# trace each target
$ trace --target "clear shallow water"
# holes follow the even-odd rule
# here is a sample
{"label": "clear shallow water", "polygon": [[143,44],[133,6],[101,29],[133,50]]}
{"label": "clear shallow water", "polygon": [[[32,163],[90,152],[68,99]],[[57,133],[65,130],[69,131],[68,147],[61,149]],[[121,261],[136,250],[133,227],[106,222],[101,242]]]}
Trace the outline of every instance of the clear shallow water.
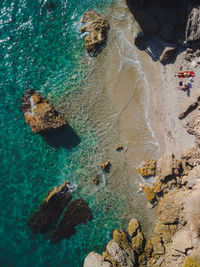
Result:
{"label": "clear shallow water", "polygon": [[[125,182],[129,175],[123,154],[117,153],[114,149],[115,145],[119,142],[116,127],[115,113],[108,100],[100,79],[93,75],[95,60],[87,58],[83,38],[80,33],[79,19],[84,12],[94,7],[101,13],[105,13],[113,0],[99,1],[95,0],[73,1],[53,1],[54,6],[49,6],[47,1],[38,0],[9,1],[3,0],[0,4],[0,27],[1,31],[0,50],[0,83],[1,133],[0,144],[1,158],[0,179],[1,183],[0,192],[0,231],[1,235],[0,248],[0,266],[59,266],[78,267],[83,265],[83,259],[91,250],[102,251],[109,240],[113,229],[123,227],[127,222],[122,219],[124,212],[129,213],[130,207],[128,210],[130,199],[125,193],[131,190]],[[56,244],[50,245],[47,236],[33,234],[27,226],[27,220],[33,210],[37,208],[49,189],[69,179],[79,187],[73,193],[73,198],[82,197],[88,201],[94,217],[92,221],[78,227],[76,236],[72,236],[69,240],[63,240]],[[62,148],[56,149],[50,146],[38,135],[34,134],[24,120],[23,114],[19,109],[23,92],[29,88],[33,88],[43,93],[58,108],[81,139],[81,143],[71,150]],[[109,159],[112,163],[111,173],[101,177],[103,181],[98,188],[93,184],[92,180],[96,174],[103,175],[99,168],[99,164]]]}

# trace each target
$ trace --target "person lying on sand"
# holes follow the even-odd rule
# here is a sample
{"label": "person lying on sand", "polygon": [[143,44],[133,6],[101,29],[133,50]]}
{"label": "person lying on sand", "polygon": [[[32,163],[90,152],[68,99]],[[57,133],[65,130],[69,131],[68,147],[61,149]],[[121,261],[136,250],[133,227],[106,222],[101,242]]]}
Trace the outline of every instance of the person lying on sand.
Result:
{"label": "person lying on sand", "polygon": [[188,89],[188,87],[189,89],[188,84],[183,84],[183,82],[181,81],[179,82],[180,88],[179,89],[184,91]]}

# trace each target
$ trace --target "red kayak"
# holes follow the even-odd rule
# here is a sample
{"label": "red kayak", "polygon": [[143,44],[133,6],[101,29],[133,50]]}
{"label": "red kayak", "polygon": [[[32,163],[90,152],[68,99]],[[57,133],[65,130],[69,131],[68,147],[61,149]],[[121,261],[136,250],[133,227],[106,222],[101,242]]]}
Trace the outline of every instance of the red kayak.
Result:
{"label": "red kayak", "polygon": [[180,72],[174,75],[177,76],[179,78],[184,78],[195,77],[195,73],[192,71],[183,71],[185,72]]}

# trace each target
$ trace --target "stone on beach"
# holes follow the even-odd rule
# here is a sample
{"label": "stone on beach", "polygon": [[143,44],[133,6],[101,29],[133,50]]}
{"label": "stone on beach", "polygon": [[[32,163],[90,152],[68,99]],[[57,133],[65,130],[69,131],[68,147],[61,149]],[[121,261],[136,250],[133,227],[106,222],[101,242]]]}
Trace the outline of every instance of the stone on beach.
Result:
{"label": "stone on beach", "polygon": [[101,164],[100,166],[103,171],[108,171],[111,166],[111,165],[110,161],[106,161],[106,162]]}
{"label": "stone on beach", "polygon": [[50,132],[60,128],[66,125],[67,124],[65,120],[55,109],[48,101],[48,100],[41,95],[41,93],[36,92],[32,89],[28,90],[27,90],[22,98],[22,106],[21,108],[24,114],[25,119],[27,124],[29,124],[33,132],[38,133]]}
{"label": "stone on beach", "polygon": [[106,43],[109,29],[109,24],[105,18],[104,18],[94,10],[90,10],[83,15],[80,21],[81,23],[85,24],[81,29],[82,34],[86,32],[90,34],[85,36],[85,46],[88,53],[88,54],[93,56],[97,54],[105,43]]}

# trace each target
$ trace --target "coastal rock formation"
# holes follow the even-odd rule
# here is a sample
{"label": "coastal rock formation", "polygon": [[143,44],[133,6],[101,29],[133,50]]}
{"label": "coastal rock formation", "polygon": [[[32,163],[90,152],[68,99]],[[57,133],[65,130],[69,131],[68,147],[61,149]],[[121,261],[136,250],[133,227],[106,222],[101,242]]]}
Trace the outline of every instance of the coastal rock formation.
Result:
{"label": "coastal rock formation", "polygon": [[175,54],[176,54],[178,49],[177,45],[173,45],[175,46],[165,47],[165,48],[162,53],[159,59],[162,64],[165,65],[169,63],[170,63],[171,59],[174,58]]}
{"label": "coastal rock formation", "polygon": [[151,159],[149,160],[148,160],[144,162],[142,162],[142,166],[141,166],[136,169],[138,172],[140,174],[145,177],[148,176],[154,176],[156,173],[156,161]]}
{"label": "coastal rock formation", "polygon": [[84,24],[84,25],[81,29],[82,34],[86,32],[90,34],[85,36],[85,46],[89,55],[94,56],[98,54],[102,48],[102,46],[106,44],[109,28],[109,24],[105,18],[104,18],[94,10],[90,10],[83,15],[80,21],[80,22]]}
{"label": "coastal rock formation", "polygon": [[103,255],[102,257],[100,254],[93,252],[92,252],[88,254],[84,261],[84,266],[82,267],[112,267],[111,263],[107,261],[104,261]]}
{"label": "coastal rock formation", "polygon": [[50,132],[60,128],[66,125],[66,121],[65,120],[54,108],[47,100],[47,99],[42,96],[41,93],[36,92],[32,89],[26,91],[22,99],[22,109],[27,124],[29,124],[33,132],[37,133]]}
{"label": "coastal rock formation", "polygon": [[103,171],[109,171],[109,170],[111,166],[111,165],[110,161],[106,161],[106,162],[101,164],[100,167]]}
{"label": "coastal rock formation", "polygon": [[65,211],[63,216],[59,224],[56,229],[51,238],[51,243],[55,243],[59,241],[61,239],[65,238],[69,239],[72,234],[73,236],[76,232],[75,228],[78,224],[82,224],[87,222],[88,220],[92,220],[92,214],[89,208],[87,203],[84,199],[80,198],[75,200],[69,204],[66,211]]}
{"label": "coastal rock formation", "polygon": [[128,267],[132,267],[136,266],[135,264],[135,260],[134,253],[132,253],[132,255],[127,254],[114,240],[112,240],[107,244],[106,249],[107,253],[110,255],[114,262],[114,266]]}
{"label": "coastal rock formation", "polygon": [[186,41],[192,46],[198,46],[200,39],[200,22],[199,24],[200,16],[200,7],[198,6],[194,6],[196,7],[193,7],[189,15],[188,22],[187,20],[186,35]]}
{"label": "coastal rock formation", "polygon": [[55,228],[60,217],[64,209],[72,197],[68,187],[69,182],[65,182],[65,183],[61,185],[54,188],[47,193],[46,197],[42,202],[38,210],[32,214],[30,218],[29,217],[28,225],[30,226],[34,233],[39,233],[44,234],[50,231]]}

